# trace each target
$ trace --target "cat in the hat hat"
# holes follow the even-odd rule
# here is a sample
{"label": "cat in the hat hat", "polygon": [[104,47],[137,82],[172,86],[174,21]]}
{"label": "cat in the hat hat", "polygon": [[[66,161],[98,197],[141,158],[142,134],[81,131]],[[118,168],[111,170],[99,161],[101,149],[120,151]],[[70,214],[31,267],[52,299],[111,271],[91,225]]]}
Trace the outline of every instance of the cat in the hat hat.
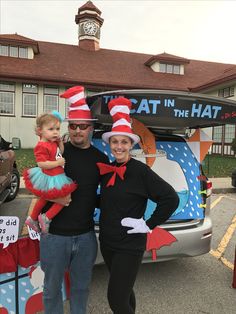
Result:
{"label": "cat in the hat hat", "polygon": [[91,112],[86,102],[84,90],[84,86],[75,86],[71,88],[70,88],[60,95],[61,98],[65,98],[69,103],[70,105],[68,109],[68,115],[66,119],[64,120],[69,121],[93,121],[98,120],[92,118]]}
{"label": "cat in the hat hat", "polygon": [[111,116],[113,120],[112,130],[103,134],[102,138],[105,142],[109,143],[110,138],[111,136],[120,135],[129,137],[131,140],[133,145],[137,144],[140,140],[139,136],[133,133],[131,126],[130,110],[132,105],[130,100],[121,96],[110,101],[108,104],[109,111]]}
{"label": "cat in the hat hat", "polygon": [[[63,93],[60,97],[65,98],[69,104],[67,116],[65,120],[68,121],[68,130],[70,138],[74,145],[79,147],[88,148],[90,145],[90,140],[92,136],[93,132],[93,123],[96,119],[92,117],[90,109],[86,102],[86,100],[83,86],[75,86],[70,88]],[[89,133],[89,137],[87,136]]]}

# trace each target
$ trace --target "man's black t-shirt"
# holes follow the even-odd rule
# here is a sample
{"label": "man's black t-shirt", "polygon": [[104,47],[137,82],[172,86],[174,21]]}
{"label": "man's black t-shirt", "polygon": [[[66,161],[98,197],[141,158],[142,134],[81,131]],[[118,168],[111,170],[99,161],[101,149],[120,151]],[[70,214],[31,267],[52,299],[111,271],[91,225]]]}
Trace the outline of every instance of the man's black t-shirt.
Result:
{"label": "man's black t-shirt", "polygon": [[65,167],[65,174],[78,184],[78,189],[71,194],[72,200],[69,206],[63,208],[60,213],[55,216],[50,224],[49,232],[53,234],[68,236],[78,235],[93,230],[94,226],[93,215],[97,200],[96,193],[98,185],[100,181],[100,176],[98,168],[96,164],[98,162],[102,162],[107,163],[109,158],[100,151],[91,145],[88,149],[81,149],[73,146],[70,142],[66,143],[63,156],[66,160]]}

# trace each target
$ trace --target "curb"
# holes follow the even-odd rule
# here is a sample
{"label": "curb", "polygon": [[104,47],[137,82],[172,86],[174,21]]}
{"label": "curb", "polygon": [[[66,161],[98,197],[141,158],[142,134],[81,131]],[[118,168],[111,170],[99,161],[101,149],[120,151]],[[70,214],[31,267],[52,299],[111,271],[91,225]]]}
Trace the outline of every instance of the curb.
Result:
{"label": "curb", "polygon": [[232,187],[233,188],[216,188],[214,189],[213,187],[212,193],[217,194],[221,194],[232,193],[236,193],[236,188]]}
{"label": "curb", "polygon": [[33,194],[25,188],[21,188],[20,186],[18,193],[18,194],[25,195],[32,195],[33,197]]}

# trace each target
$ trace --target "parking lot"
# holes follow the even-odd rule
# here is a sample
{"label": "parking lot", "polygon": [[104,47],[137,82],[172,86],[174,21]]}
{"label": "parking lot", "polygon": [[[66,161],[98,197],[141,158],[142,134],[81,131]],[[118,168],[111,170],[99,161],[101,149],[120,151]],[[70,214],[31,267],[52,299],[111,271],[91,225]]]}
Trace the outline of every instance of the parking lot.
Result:
{"label": "parking lot", "polygon": [[[236,289],[232,288],[233,273],[236,239],[236,194],[212,194],[211,214],[213,225],[212,249],[208,254],[192,258],[183,258],[167,262],[146,264],[142,265],[135,285],[135,289],[137,301],[137,314],[175,313],[179,314],[192,313],[205,313],[216,314],[221,313],[234,314],[236,307]],[[105,265],[95,266],[89,301],[89,309],[88,313],[97,314],[111,314],[106,297],[106,290],[108,275]],[[0,215],[18,215],[20,218],[20,228],[22,229],[24,220],[33,200],[30,196],[24,195],[19,195],[12,203],[4,203],[0,210]],[[65,313],[69,313],[67,302],[65,305]]]}

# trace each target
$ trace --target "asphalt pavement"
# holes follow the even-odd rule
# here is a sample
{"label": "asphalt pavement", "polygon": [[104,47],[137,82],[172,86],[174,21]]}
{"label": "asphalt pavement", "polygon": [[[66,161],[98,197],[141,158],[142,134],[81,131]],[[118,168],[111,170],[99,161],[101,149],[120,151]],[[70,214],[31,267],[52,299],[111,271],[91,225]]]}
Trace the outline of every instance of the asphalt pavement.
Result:
{"label": "asphalt pavement", "polygon": [[[236,233],[231,230],[235,230],[235,207],[231,204],[235,204],[236,188],[232,186],[232,180],[230,176],[226,178],[209,178],[213,186],[213,193],[222,195],[213,195],[212,201],[212,217],[215,230],[212,241],[212,249],[207,255],[190,258],[184,258],[177,260],[155,264],[156,263],[142,264],[136,284],[137,310],[137,314],[172,313],[180,314],[185,313],[197,314],[201,313],[216,314],[224,313],[231,314],[235,313],[236,300],[235,295],[236,290],[232,288],[232,273],[235,253]],[[100,265],[99,267],[95,267],[89,300],[88,313],[93,314],[111,314],[106,297],[108,274],[104,265]],[[27,214],[27,211],[34,196],[26,190],[22,177],[19,194],[15,202],[13,202],[10,209],[23,217],[22,224]],[[69,303],[65,301],[65,313],[69,314]],[[172,296],[170,301],[168,296]],[[5,205],[7,211],[7,202]],[[228,235],[231,231],[232,235]]]}

